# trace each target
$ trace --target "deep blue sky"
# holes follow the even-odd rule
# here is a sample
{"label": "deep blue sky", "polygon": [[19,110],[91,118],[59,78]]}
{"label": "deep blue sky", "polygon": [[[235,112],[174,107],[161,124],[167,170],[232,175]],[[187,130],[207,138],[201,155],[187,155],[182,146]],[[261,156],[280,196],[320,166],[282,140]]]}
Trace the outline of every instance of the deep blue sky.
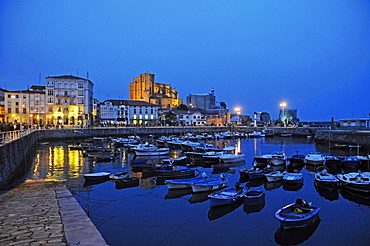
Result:
{"label": "deep blue sky", "polygon": [[254,111],[267,111],[274,118],[278,118],[279,102],[286,101],[289,109],[297,109],[300,120],[324,120],[350,118],[366,118],[370,112],[370,0],[312,0],[302,1],[250,0],[230,1],[218,0],[176,1],[72,0],[1,0],[0,5],[0,87],[10,90],[26,89],[30,85],[39,85],[39,73],[41,77],[40,85],[44,85],[45,77],[69,74],[85,77],[87,70],[94,85],[94,97],[101,101],[108,99],[129,99],[129,83],[140,74],[147,72],[156,74],[156,82],[170,84],[177,89],[184,102],[188,94],[208,93],[214,87],[217,101],[224,101],[232,113],[235,106],[240,106],[243,114],[252,115]]}

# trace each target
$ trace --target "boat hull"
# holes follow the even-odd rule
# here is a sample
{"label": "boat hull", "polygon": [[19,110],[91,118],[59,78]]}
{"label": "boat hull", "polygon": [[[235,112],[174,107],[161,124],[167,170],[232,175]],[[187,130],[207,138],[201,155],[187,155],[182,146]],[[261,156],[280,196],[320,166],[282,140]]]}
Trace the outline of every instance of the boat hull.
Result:
{"label": "boat hull", "polygon": [[321,209],[321,207],[309,207],[308,212],[304,212],[300,214],[295,213],[294,210],[295,203],[292,203],[280,209],[275,213],[275,217],[280,221],[282,227],[285,229],[303,228],[313,222],[319,218],[319,213]]}
{"label": "boat hull", "polygon": [[261,191],[249,191],[243,195],[243,198],[244,204],[248,205],[252,205],[259,204],[265,200],[265,192]]}
{"label": "boat hull", "polygon": [[224,180],[220,181],[213,181],[196,183],[191,185],[192,191],[195,193],[200,192],[204,192],[216,190],[224,188],[227,186],[227,180]]}

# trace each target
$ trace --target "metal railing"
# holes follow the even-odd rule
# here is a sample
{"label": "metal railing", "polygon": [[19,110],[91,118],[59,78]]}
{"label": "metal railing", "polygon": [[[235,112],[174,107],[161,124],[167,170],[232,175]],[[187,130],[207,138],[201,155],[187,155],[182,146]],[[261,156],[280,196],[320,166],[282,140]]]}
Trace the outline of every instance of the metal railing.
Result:
{"label": "metal railing", "polygon": [[36,130],[33,128],[29,128],[25,130],[18,130],[12,131],[0,132],[0,144],[5,144],[10,142],[28,135],[34,131]]}

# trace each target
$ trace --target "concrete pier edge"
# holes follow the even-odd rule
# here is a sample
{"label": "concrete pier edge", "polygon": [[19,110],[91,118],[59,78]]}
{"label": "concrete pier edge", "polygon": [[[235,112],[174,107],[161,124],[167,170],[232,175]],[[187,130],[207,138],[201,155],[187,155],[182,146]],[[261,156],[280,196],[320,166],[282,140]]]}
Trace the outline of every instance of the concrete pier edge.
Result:
{"label": "concrete pier edge", "polygon": [[64,229],[67,245],[73,246],[82,245],[88,245],[103,246],[108,245],[105,241],[100,233],[76,200],[68,189],[65,185],[61,186],[57,186],[55,191],[58,202],[60,209],[60,213]]}
{"label": "concrete pier edge", "polygon": [[0,245],[12,245],[16,246],[33,245],[38,245],[59,246],[63,245],[74,246],[104,246],[108,245],[98,230],[73,196],[65,183],[43,180],[28,180],[23,183],[10,190],[4,191],[0,194]]}

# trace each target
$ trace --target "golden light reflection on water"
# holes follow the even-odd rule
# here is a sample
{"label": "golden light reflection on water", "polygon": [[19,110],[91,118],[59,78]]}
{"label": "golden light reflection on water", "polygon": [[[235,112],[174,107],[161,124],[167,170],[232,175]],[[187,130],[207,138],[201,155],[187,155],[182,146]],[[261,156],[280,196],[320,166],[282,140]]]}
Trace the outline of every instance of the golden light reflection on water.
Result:
{"label": "golden light reflection on water", "polygon": [[70,178],[77,178],[80,174],[82,172],[82,168],[81,168],[83,165],[82,160],[82,156],[79,150],[70,150],[68,151],[69,169],[68,174]]}
{"label": "golden light reflection on water", "polygon": [[50,146],[44,149],[40,149],[36,155],[34,159],[34,164],[32,176],[32,179],[52,181],[56,181],[58,182],[65,181],[72,178],[76,178],[80,176],[83,170],[84,160],[80,151],[76,150],[71,150],[67,147],[58,145],[59,146]]}

